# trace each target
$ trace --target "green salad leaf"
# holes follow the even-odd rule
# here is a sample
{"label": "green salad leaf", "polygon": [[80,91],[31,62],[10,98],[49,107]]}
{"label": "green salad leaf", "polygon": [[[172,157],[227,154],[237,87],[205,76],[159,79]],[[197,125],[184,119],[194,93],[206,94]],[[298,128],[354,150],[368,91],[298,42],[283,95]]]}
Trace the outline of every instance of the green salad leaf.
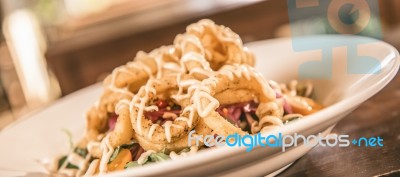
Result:
{"label": "green salad leaf", "polygon": [[87,154],[88,154],[88,150],[86,148],[82,148],[76,147],[74,151],[76,153],[80,156],[84,158],[86,158]]}
{"label": "green salad leaf", "polygon": [[169,156],[163,153],[153,153],[148,157],[150,158],[150,162],[156,162],[169,160],[170,158]]}
{"label": "green salad leaf", "polygon": [[120,146],[116,148],[110,158],[108,163],[112,162],[114,160],[116,160],[114,159],[118,156],[120,149],[121,151],[121,146]]}
{"label": "green salad leaf", "polygon": [[[60,169],[61,167],[67,159],[67,156],[64,156],[60,158],[58,162],[58,168],[56,169]],[[71,169],[78,169],[80,168],[70,163],[68,163],[66,167],[66,168]]]}
{"label": "green salad leaf", "polygon": [[121,149],[131,149],[136,143],[137,142],[133,141],[132,142],[128,144],[124,144],[120,146],[117,147],[114,151],[111,157],[110,158],[108,163],[112,162],[118,155]]}
{"label": "green salad leaf", "polygon": [[126,164],[124,168],[126,168],[125,169],[134,167],[138,166],[147,165],[149,164],[158,162],[163,161],[169,160],[170,158],[169,156],[163,153],[153,153],[149,155],[148,158],[145,159],[143,164],[141,165],[136,161],[132,161]]}
{"label": "green salad leaf", "polygon": [[138,161],[130,161],[132,162],[128,162],[124,167],[124,169],[132,168],[138,166],[143,166],[141,165],[140,165],[136,162]]}
{"label": "green salad leaf", "polygon": [[124,144],[119,147],[126,149],[130,149],[137,143],[134,141],[130,141],[132,142],[128,144]]}

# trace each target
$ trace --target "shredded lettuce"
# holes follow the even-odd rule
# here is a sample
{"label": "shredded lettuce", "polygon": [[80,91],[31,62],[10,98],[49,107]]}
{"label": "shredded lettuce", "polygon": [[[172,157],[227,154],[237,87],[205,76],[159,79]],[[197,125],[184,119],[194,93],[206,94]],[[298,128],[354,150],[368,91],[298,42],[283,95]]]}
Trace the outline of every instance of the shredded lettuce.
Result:
{"label": "shredded lettuce", "polygon": [[84,158],[86,158],[87,154],[88,154],[88,150],[84,148],[82,148],[76,147],[74,151],[76,153],[80,156]]}
{"label": "shredded lettuce", "polygon": [[148,158],[145,159],[143,164],[141,165],[136,161],[132,161],[127,163],[124,167],[126,169],[135,167],[139,166],[146,165],[153,163],[169,160],[170,158],[167,154],[161,153],[151,153]]}
{"label": "shredded lettuce", "polygon": [[149,163],[149,158],[147,156],[146,160],[145,158],[142,165],[145,165],[148,161]]}
{"label": "shredded lettuce", "polygon": [[152,162],[157,162],[169,160],[170,158],[169,156],[163,153],[153,153],[148,157],[150,158],[149,161]]}
{"label": "shredded lettuce", "polygon": [[137,161],[130,161],[132,162],[128,162],[124,167],[124,169],[132,168],[138,166],[142,166],[138,164]]}

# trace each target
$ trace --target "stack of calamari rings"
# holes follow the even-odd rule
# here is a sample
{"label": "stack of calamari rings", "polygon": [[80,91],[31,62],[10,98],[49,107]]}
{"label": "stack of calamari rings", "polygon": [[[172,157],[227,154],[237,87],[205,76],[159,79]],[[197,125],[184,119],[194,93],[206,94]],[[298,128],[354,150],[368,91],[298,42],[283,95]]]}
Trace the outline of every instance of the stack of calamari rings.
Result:
{"label": "stack of calamari rings", "polygon": [[[87,121],[85,136],[76,147],[87,148],[91,158],[97,158],[82,169],[97,169],[100,174],[111,170],[106,168],[115,149],[124,144],[129,144],[133,139],[146,151],[152,152],[175,153],[189,147],[188,140],[188,133],[193,130],[199,135],[227,135],[235,133],[244,134],[252,134],[276,128],[283,125],[285,120],[284,102],[277,95],[286,92],[290,92],[290,89],[280,90],[281,86],[274,82],[265,80],[262,75],[253,69],[255,62],[254,56],[244,46],[239,36],[230,29],[216,24],[210,20],[202,20],[188,26],[185,33],[177,35],[172,45],[163,46],[148,53],[139,51],[133,61],[114,69],[112,73],[103,81],[104,91],[98,101],[87,113],[86,117]],[[238,119],[246,119],[247,124],[242,125]]]}

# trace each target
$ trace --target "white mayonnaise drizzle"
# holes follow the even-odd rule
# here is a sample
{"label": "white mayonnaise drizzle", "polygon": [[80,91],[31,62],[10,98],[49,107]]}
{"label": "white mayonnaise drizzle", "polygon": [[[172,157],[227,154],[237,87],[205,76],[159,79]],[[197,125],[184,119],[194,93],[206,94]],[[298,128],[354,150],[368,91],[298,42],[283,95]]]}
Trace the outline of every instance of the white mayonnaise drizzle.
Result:
{"label": "white mayonnaise drizzle", "polygon": [[101,148],[103,152],[102,155],[100,162],[99,169],[99,174],[105,174],[103,173],[107,172],[107,166],[108,162],[112,155],[114,151],[114,149],[111,145],[109,141],[109,135],[111,134],[109,134],[102,140],[101,144]]}
{"label": "white mayonnaise drizzle", "polygon": [[152,125],[148,133],[148,134],[147,138],[150,139],[151,139],[152,136],[155,130],[159,125],[160,124],[152,124]]}
{"label": "white mayonnaise drizzle", "polygon": [[[215,98],[211,96],[211,91],[216,87],[218,82],[219,82],[218,78],[214,76],[207,79],[202,82],[202,85],[196,87],[196,92],[192,98],[195,100],[194,103],[196,106],[198,112],[201,117],[206,117],[219,106],[219,102]],[[275,100],[275,93],[271,87],[261,83],[265,83],[264,78],[259,73],[255,71],[250,67],[246,65],[227,65],[220,69],[219,73],[228,77],[228,79],[233,80],[236,78],[240,78],[243,77],[248,80],[255,78],[262,88],[262,93],[270,100]]]}
{"label": "white mayonnaise drizzle", "polygon": [[[140,88],[139,92],[135,95],[130,103],[130,111],[134,111],[133,110],[134,107],[138,108],[138,111],[136,119],[137,124],[136,126],[136,130],[139,135],[142,135],[142,123],[141,125],[142,116],[144,116],[145,106],[146,108],[146,103],[148,102],[149,96],[147,95],[151,94],[149,93],[156,94],[156,91],[154,87],[152,87],[153,83],[154,83],[154,79],[149,79],[146,85]],[[152,110],[150,109],[155,107],[148,107],[147,110]],[[132,112],[131,115],[133,115]]]}
{"label": "white mayonnaise drizzle", "polygon": [[187,45],[188,47],[189,43],[194,45],[198,49],[200,50],[200,54],[204,56],[205,54],[204,47],[202,45],[200,40],[196,36],[189,34],[183,34],[185,35],[181,35],[180,47],[183,53],[190,52],[185,50]]}
{"label": "white mayonnaise drizzle", "polygon": [[89,166],[88,169],[84,175],[85,176],[93,176],[95,174],[96,170],[96,169],[99,165],[100,161],[99,159],[96,159],[92,161]]}
{"label": "white mayonnaise drizzle", "polygon": [[99,142],[91,141],[89,142],[88,142],[87,146],[86,146],[89,153],[89,154],[93,154],[95,152],[92,152],[96,149],[101,149],[100,146],[101,148],[101,143]]}
{"label": "white mayonnaise drizzle", "polygon": [[[86,154],[88,155],[84,158],[72,151],[67,155],[66,161],[65,159],[64,163],[61,166],[59,170],[59,173],[68,175],[73,176],[81,176],[87,168],[87,165],[91,157],[90,154]],[[69,163],[78,167],[78,169],[70,169],[66,168]]]}
{"label": "white mayonnaise drizzle", "polygon": [[121,66],[116,68],[115,68],[111,75],[111,81],[108,87],[108,89],[112,90],[114,92],[118,92],[124,94],[126,94],[130,96],[134,96],[133,95],[127,88],[128,87],[121,88],[117,88],[115,85],[116,78],[119,72],[120,73],[127,73],[134,74],[130,71]]}
{"label": "white mayonnaise drizzle", "polygon": [[[213,74],[208,62],[205,60],[204,55],[189,51],[182,57],[180,62],[181,66],[181,73],[177,77],[178,93],[171,97],[177,100],[188,99],[195,89],[194,85],[200,85],[200,81],[193,79],[181,80],[182,73],[186,73],[187,69],[185,66],[185,62],[196,62],[200,64],[201,68],[196,68],[189,71],[189,72],[193,72],[200,73],[206,76],[209,76]],[[134,107],[138,108],[138,111],[136,119],[137,124],[136,125],[137,132],[139,135],[143,135],[142,128],[142,123],[141,121],[145,111],[151,111],[158,110],[157,106],[154,105],[150,106],[146,106],[146,103],[149,101],[148,98],[149,93],[156,94],[155,88],[153,88],[153,79],[149,79],[148,83],[139,90],[138,94],[136,94],[130,103],[130,111]],[[171,127],[178,128],[182,128],[184,127],[175,124],[171,121],[167,121],[163,126],[164,128],[166,137],[168,142],[172,141],[171,140]],[[179,121],[187,121],[188,126],[191,127],[193,122],[194,112],[194,107],[187,106],[183,112],[190,111],[189,118],[181,116],[176,119]],[[193,38],[193,36],[187,35],[188,40],[183,40],[194,44],[201,49],[201,44],[197,38]],[[159,126],[152,124],[146,138],[150,139],[154,133],[155,129]],[[183,89],[190,86],[193,88],[189,89],[192,92],[189,94],[183,94]],[[160,61],[157,65],[163,65]],[[184,50],[184,45],[180,47]],[[161,75],[157,75],[157,78],[162,76]]]}
{"label": "white mayonnaise drizzle", "polygon": [[141,154],[142,155],[138,158],[137,162],[139,165],[143,165],[151,154],[153,153],[157,153],[156,152],[152,150],[149,150],[145,152]]}
{"label": "white mayonnaise drizzle", "polygon": [[165,130],[165,134],[168,142],[171,142],[171,127],[180,128],[180,129],[184,128],[182,126],[173,124],[172,121],[167,121],[161,126],[163,126]]}

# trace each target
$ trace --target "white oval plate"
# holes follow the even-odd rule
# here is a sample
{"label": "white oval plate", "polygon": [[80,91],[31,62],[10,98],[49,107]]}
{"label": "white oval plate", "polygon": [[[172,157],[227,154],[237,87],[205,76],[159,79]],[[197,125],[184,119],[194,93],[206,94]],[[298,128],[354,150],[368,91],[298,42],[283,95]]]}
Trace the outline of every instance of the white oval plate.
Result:
{"label": "white oval plate", "polygon": [[[388,44],[367,38],[355,36],[347,36],[334,35],[330,36],[313,36],[300,38],[299,40],[310,41],[323,41],[338,45],[332,49],[332,78],[323,80],[319,79],[312,80],[317,100],[327,106],[321,111],[309,116],[305,119],[288,124],[278,131],[285,135],[297,133],[305,136],[322,132],[329,133],[328,127],[333,127],[338,121],[380,90],[395,76],[399,67],[399,56],[397,50]],[[0,132],[0,176],[15,175],[19,176],[40,174],[46,170],[37,161],[68,153],[69,148],[68,139],[62,129],[71,130],[75,142],[82,136],[85,124],[84,113],[98,98],[102,89],[99,83],[64,97],[45,109],[34,113],[14,123]],[[284,154],[277,148],[266,148],[258,147],[250,152],[245,152],[245,148],[238,148],[224,147],[200,152],[193,156],[178,160],[160,163],[109,174],[104,176],[162,176],[215,175],[243,174],[247,176],[262,175],[268,174],[289,164],[306,153],[313,147],[301,146],[289,148]],[[284,38],[251,43],[247,45],[255,54],[257,58],[256,69],[261,72],[268,79],[273,79],[280,82],[298,78],[298,69],[301,64],[308,61],[321,59],[321,50],[295,52],[292,48],[292,39]],[[348,74],[346,70],[347,49],[343,44],[358,42],[357,51],[359,55],[375,57],[381,64],[381,71],[377,74]]]}

